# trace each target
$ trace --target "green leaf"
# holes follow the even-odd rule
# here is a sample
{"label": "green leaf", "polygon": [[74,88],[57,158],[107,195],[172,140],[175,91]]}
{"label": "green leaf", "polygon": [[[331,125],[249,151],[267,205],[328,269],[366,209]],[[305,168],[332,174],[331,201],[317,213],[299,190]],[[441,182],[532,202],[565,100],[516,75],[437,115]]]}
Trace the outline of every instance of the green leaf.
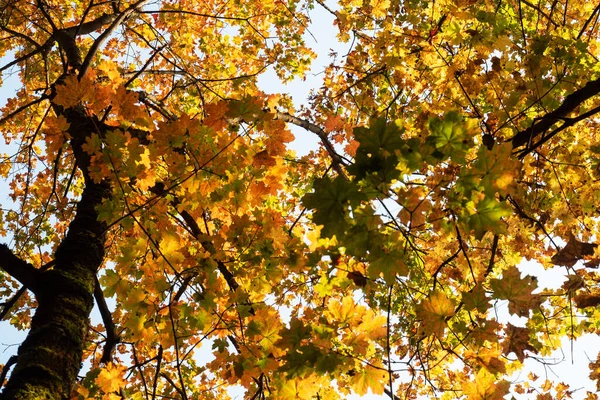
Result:
{"label": "green leaf", "polygon": [[462,296],[462,301],[464,305],[465,310],[469,311],[476,310],[481,314],[485,314],[488,309],[489,305],[489,300],[486,295],[485,290],[481,285],[482,284],[477,284],[474,288],[467,292],[464,292]]}
{"label": "green leaf", "polygon": [[363,179],[372,174],[375,178],[373,183],[376,185],[380,183],[390,183],[399,178],[401,171],[397,169],[399,161],[396,155],[385,156],[383,151],[378,151],[374,153],[367,149],[359,147],[357,151],[354,164],[348,167],[348,171],[359,180]]}
{"label": "green leaf", "polygon": [[110,298],[114,296],[116,292],[117,284],[120,282],[121,278],[114,270],[110,269],[106,269],[104,274],[99,280],[103,287],[103,291],[105,296]]}
{"label": "green leaf", "polygon": [[302,200],[305,207],[309,209],[315,210],[312,217],[314,224],[323,225],[321,233],[326,237],[331,237],[336,236],[339,238],[343,237],[346,231],[350,226],[347,220],[350,209],[358,207],[362,201],[367,201],[367,196],[363,193],[361,193],[355,182],[345,180],[342,176],[338,176],[333,180],[327,177],[316,180],[314,186],[314,192],[305,195]]}
{"label": "green leaf", "polygon": [[445,115],[443,119],[437,118],[431,118],[428,123],[430,134],[427,141],[434,143],[435,148],[440,154],[441,159],[449,157],[454,161],[463,164],[465,163],[465,157],[467,150],[471,147],[472,143],[469,133],[470,127],[465,123],[460,115],[454,111],[450,111]]}
{"label": "green leaf", "polygon": [[368,152],[376,153],[381,151],[383,156],[393,154],[395,150],[400,150],[405,142],[402,138],[404,129],[395,123],[388,123],[385,118],[371,120],[369,127],[358,127],[354,129],[354,135],[356,140],[360,143],[360,147]]}
{"label": "green leaf", "polygon": [[393,250],[389,250],[377,252],[374,259],[369,265],[369,270],[368,268],[369,275],[372,279],[376,279],[382,276],[388,285],[394,282],[397,275],[402,276],[408,275],[408,269],[405,260],[405,255],[403,251],[394,249]]}
{"label": "green leaf", "polygon": [[468,202],[466,211],[472,213],[467,218],[467,223],[469,227],[475,231],[475,236],[478,240],[482,239],[486,232],[490,231],[494,233],[501,233],[505,230],[506,226],[501,220],[502,217],[510,215],[511,211],[505,203],[502,203],[490,198],[485,197],[474,206],[474,202]]}
{"label": "green leaf", "polygon": [[354,133],[355,139],[361,144],[357,150],[354,164],[348,168],[349,173],[361,180],[368,176],[372,179],[375,186],[381,183],[391,183],[400,176],[401,172],[398,168],[399,161],[398,155],[406,143],[402,138],[402,134],[404,130],[395,123],[388,123],[383,117],[372,121],[370,127],[359,127],[354,129]]}

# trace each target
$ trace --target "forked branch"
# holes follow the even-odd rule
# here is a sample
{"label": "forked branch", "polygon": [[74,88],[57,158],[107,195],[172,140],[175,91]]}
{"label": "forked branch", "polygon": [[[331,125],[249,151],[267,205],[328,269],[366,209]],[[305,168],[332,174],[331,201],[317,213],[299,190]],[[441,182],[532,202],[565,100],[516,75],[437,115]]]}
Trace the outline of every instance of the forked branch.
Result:
{"label": "forked branch", "polygon": [[37,288],[37,278],[39,274],[39,270],[29,263],[16,256],[9,248],[6,244],[0,244],[0,268],[1,268],[14,278],[18,280],[23,286],[35,293]]}
{"label": "forked branch", "polygon": [[[566,118],[570,113],[587,100],[600,93],[600,78],[588,82],[585,86],[565,97],[564,101],[559,107],[543,116],[530,127],[517,133],[511,140],[513,148],[516,149],[523,146],[528,146],[522,152],[529,151],[535,139],[539,136],[544,136],[544,141],[548,140],[545,136],[548,131],[559,121],[564,121],[575,120],[575,122],[580,120],[578,117]],[[555,135],[559,131],[555,131],[551,136]]]}

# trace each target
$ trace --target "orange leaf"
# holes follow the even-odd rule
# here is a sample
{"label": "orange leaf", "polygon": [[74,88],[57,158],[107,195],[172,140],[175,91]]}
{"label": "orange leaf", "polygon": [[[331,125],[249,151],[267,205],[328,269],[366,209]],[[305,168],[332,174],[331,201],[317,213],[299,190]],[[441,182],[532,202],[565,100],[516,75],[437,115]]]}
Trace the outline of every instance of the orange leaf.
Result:
{"label": "orange leaf", "polygon": [[65,108],[69,108],[81,103],[84,102],[93,100],[94,96],[93,92],[95,75],[92,71],[89,71],[80,81],[76,75],[69,75],[64,79],[64,83],[56,86],[56,95],[53,100],[54,103]]}

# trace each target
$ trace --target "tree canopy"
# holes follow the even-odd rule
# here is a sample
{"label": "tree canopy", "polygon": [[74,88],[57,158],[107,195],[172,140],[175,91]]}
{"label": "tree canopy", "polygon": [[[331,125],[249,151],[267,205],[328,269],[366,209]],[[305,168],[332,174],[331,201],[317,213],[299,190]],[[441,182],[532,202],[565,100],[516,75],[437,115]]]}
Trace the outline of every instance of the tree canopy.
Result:
{"label": "tree canopy", "polygon": [[[0,218],[0,319],[28,333],[17,353],[0,370],[1,399],[226,399],[231,385],[242,385],[248,399],[336,399],[370,392],[400,399],[438,396],[445,399],[501,399],[509,393],[542,399],[570,397],[569,382],[511,381],[528,356],[542,361],[563,342],[600,329],[600,254],[596,242],[600,228],[600,94],[599,5],[584,0],[368,0],[234,0],[109,0],[105,1],[7,0],[0,2],[0,68],[4,85],[19,85],[2,109],[0,130],[7,145],[0,161],[0,174],[9,197],[2,199]],[[315,13],[331,14],[346,52],[333,52],[305,106],[296,107],[285,93],[267,93],[256,78],[272,69],[283,82],[305,78],[313,58],[310,22]],[[566,275],[561,289],[546,289],[516,267],[527,258]],[[294,153],[292,126],[318,138],[320,149],[300,158]],[[509,323],[495,312],[500,303],[523,324]],[[600,378],[600,360],[591,360],[590,378]],[[102,320],[89,319],[95,303]]]}

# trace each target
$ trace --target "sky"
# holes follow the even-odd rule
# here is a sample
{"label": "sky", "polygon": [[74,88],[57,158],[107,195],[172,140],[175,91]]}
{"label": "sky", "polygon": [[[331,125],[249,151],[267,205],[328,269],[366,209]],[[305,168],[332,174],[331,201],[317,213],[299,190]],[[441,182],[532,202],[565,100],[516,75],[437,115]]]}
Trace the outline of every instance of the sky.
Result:
{"label": "sky", "polygon": [[[589,380],[588,362],[595,360],[600,348],[600,338],[596,335],[587,335],[573,342],[565,340],[562,349],[545,358],[547,365],[530,358],[526,359],[524,370],[510,378],[516,382],[527,380],[527,376],[530,371],[539,376],[541,383],[545,379],[569,384],[572,390],[579,389],[573,394],[573,399],[583,399],[587,390],[594,390],[595,384]],[[311,13],[310,33],[305,34],[305,39],[318,56],[305,80],[297,79],[283,86],[271,68],[259,78],[259,88],[268,93],[287,93],[293,99],[296,110],[305,104],[311,88],[320,88],[322,72],[329,61],[328,55],[332,49],[343,55],[347,52],[349,45],[337,42],[335,38],[337,30],[333,24],[333,16],[318,6]],[[542,266],[536,263],[524,261],[518,266],[522,273],[538,277],[539,288],[559,288],[564,280],[564,270],[557,267],[551,270],[544,270]],[[4,363],[11,355],[15,354],[19,344],[24,337],[24,332],[18,332],[5,322],[0,324],[0,364]],[[314,134],[292,125],[291,129],[297,138],[291,145],[299,157],[319,147],[318,138]],[[514,325],[523,326],[524,320],[508,315],[506,304],[499,303],[497,308],[501,322],[509,321]],[[15,83],[7,78],[0,88],[0,106],[4,104],[7,98],[14,94]],[[389,399],[385,396],[368,395],[363,397],[351,396],[347,398],[353,400],[362,399],[366,400]],[[0,185],[0,204],[7,204],[8,199],[6,191]],[[200,357],[209,357],[210,344],[206,343],[200,351]],[[235,398],[243,398],[243,393],[238,390],[232,390],[231,395]],[[9,152],[4,141],[0,140],[0,153]],[[93,320],[100,321],[96,308],[92,316]],[[0,242],[8,242],[8,238],[0,238]],[[529,395],[520,398],[533,398]]]}

